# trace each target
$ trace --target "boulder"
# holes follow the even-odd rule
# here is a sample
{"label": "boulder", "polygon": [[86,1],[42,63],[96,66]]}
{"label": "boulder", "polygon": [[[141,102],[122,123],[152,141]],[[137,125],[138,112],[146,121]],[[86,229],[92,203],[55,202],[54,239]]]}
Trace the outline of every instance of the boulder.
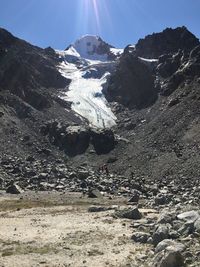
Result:
{"label": "boulder", "polygon": [[155,198],[155,205],[165,205],[168,201],[166,196],[164,195],[159,194],[159,196],[158,194]]}
{"label": "boulder", "polygon": [[124,218],[129,219],[138,220],[142,218],[142,215],[138,209],[139,208],[134,208],[132,209],[127,209],[121,210],[116,212],[115,215],[120,218]]}
{"label": "boulder", "polygon": [[143,232],[137,232],[135,233],[131,236],[131,239],[136,242],[143,243],[147,243],[148,239],[150,238],[150,234]]}
{"label": "boulder", "polygon": [[20,186],[14,183],[12,184],[11,185],[7,187],[6,192],[6,193],[15,194],[20,194],[24,192],[23,189],[20,188]]}
{"label": "boulder", "polygon": [[88,192],[88,197],[91,198],[101,198],[102,196],[101,192],[99,190],[95,189],[90,189]]}
{"label": "boulder", "polygon": [[175,218],[176,218],[175,213],[164,211],[162,213],[161,211],[161,215],[160,213],[157,221],[158,224],[161,224],[172,223]]}
{"label": "boulder", "polygon": [[176,217],[180,220],[182,220],[187,222],[188,221],[194,222],[198,219],[200,218],[200,215],[198,211],[194,210],[190,211],[188,211],[180,214]]}
{"label": "boulder", "polygon": [[184,267],[185,265],[184,258],[182,254],[178,251],[172,249],[170,250],[163,251],[159,253],[158,253],[154,259],[153,266],[154,267]]}
{"label": "boulder", "polygon": [[127,201],[130,203],[138,203],[140,196],[140,192],[137,190],[133,190],[131,198]]}
{"label": "boulder", "polygon": [[97,212],[102,212],[107,211],[112,209],[112,207],[108,207],[98,206],[92,206],[88,208],[88,212],[92,212],[90,213]]}
{"label": "boulder", "polygon": [[164,250],[168,247],[173,247],[174,249],[175,250],[181,252],[183,252],[185,250],[185,246],[182,244],[177,242],[170,239],[164,239],[164,240],[158,243],[155,249],[155,253],[158,253]]}
{"label": "boulder", "polygon": [[194,224],[194,229],[196,233],[197,231],[200,235],[200,218],[196,220]]}
{"label": "boulder", "polygon": [[97,154],[106,154],[110,152],[110,151],[114,149],[115,145],[115,137],[113,131],[110,129],[101,129],[103,130],[97,129],[91,129],[90,133],[91,135],[91,142],[94,147],[95,150]]}
{"label": "boulder", "polygon": [[169,237],[169,229],[168,225],[158,225],[158,226],[153,234],[153,236],[152,237],[154,246],[155,246],[163,240],[166,239],[170,238]]}

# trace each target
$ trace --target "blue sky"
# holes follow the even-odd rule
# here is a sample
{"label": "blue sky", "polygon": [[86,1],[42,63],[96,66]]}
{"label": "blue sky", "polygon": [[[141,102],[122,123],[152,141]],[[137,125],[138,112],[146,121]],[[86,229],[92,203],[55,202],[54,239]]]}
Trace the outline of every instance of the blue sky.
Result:
{"label": "blue sky", "polygon": [[167,27],[175,27],[184,25],[200,39],[200,0],[0,0],[0,26],[10,31],[15,35],[32,43],[39,46],[44,47],[50,46],[59,49],[64,49],[82,35],[87,34],[96,34],[101,36],[104,40],[117,47],[121,48],[131,43],[136,43],[138,39],[143,37],[148,34],[161,31]]}

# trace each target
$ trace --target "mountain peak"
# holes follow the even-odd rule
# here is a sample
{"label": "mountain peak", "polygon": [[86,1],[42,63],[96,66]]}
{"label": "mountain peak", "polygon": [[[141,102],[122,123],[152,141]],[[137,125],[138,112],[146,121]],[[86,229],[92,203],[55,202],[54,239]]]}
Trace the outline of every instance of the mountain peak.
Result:
{"label": "mountain peak", "polygon": [[105,61],[115,55],[113,53],[112,55],[111,49],[113,49],[115,48],[111,45],[102,40],[102,38],[98,36],[94,35],[86,34],[88,35],[84,35],[77,40],[76,40],[74,44],[70,45],[66,50],[66,51],[73,52],[73,55],[75,51],[77,53],[81,56],[80,57],[91,60],[98,60]]}

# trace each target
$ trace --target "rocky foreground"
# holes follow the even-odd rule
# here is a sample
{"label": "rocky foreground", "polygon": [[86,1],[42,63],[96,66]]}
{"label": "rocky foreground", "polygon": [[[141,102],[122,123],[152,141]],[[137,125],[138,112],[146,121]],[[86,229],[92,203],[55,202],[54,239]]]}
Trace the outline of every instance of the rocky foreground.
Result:
{"label": "rocky foreground", "polygon": [[1,163],[10,171],[17,173],[19,169],[27,171],[25,177],[16,175],[15,181],[1,180],[2,188],[0,199],[0,214],[1,266],[128,266],[145,266],[165,267],[200,266],[200,252],[199,248],[200,234],[200,221],[198,187],[186,188],[174,181],[161,180],[154,182],[132,176],[126,177],[94,170],[81,166],[77,169],[68,166],[60,161],[54,167],[39,161],[30,164],[35,167],[34,172],[28,168],[28,164],[10,158]]}

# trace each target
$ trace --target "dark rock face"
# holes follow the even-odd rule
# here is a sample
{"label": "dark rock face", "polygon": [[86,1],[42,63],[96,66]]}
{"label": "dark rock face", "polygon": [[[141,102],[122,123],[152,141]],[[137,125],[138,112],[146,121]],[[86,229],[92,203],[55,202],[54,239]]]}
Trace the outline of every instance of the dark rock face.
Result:
{"label": "dark rock face", "polygon": [[178,52],[179,49],[186,51],[191,51],[195,46],[199,45],[199,41],[192,33],[188,31],[186,27],[179,27],[175,29],[168,28],[163,31],[164,32],[159,33],[155,33],[151,35],[146,36],[144,39],[140,39],[136,45],[136,54],[143,57],[150,58],[157,58],[163,54],[174,53]]}
{"label": "dark rock face", "polygon": [[132,209],[126,209],[119,211],[118,211],[115,213],[116,217],[130,219],[134,220],[138,220],[142,218],[142,215],[138,209],[139,208],[134,208]]}
{"label": "dark rock face", "polygon": [[[200,65],[199,54],[200,48],[198,39],[184,27],[180,28],[172,29],[167,29],[160,33],[150,35],[140,40],[135,47],[129,46],[125,49],[115,73],[111,77],[108,87],[105,91],[105,95],[109,101],[115,101],[127,107],[141,109],[152,105],[156,102],[158,95],[169,96],[180,86],[184,85],[184,83],[192,80],[200,75]],[[144,58],[158,58],[158,60],[152,61],[145,60]],[[171,103],[173,105],[180,102],[176,100]]]}
{"label": "dark rock face", "polygon": [[83,127],[79,126],[75,126],[63,125],[63,124],[56,121],[52,122],[50,122],[41,128],[41,132],[45,135],[48,135],[49,138],[51,143],[57,146],[61,149],[65,151],[68,155],[72,156],[83,153],[85,152],[89,145],[90,137],[89,130]]}
{"label": "dark rock face", "polygon": [[47,93],[46,88],[64,88],[70,81],[61,76],[61,75],[56,68],[56,66],[58,59],[55,53],[51,49],[51,53],[47,50],[42,49],[31,45],[26,42],[15,37],[5,30],[0,29],[0,86],[3,91],[9,89],[11,93],[20,97],[24,101],[25,101],[34,107],[40,109],[44,108],[50,105],[50,103],[45,95]]}
{"label": "dark rock face", "polygon": [[147,106],[153,103],[157,98],[157,91],[154,86],[154,79],[152,71],[142,62],[136,57],[132,54],[127,53],[122,56],[120,60],[119,65],[116,71],[111,78],[109,85],[105,93],[106,96],[109,101],[116,101],[130,108],[142,108]]}
{"label": "dark rock face", "polygon": [[96,130],[92,129],[91,132],[91,143],[92,143],[97,154],[105,154],[109,153],[113,148],[114,150],[115,144],[115,139],[113,131],[109,129],[101,130]]}
{"label": "dark rock face", "polygon": [[71,126],[60,123],[57,121],[52,121],[54,122],[49,122],[45,125],[41,127],[41,133],[44,135],[48,135],[49,139],[51,143],[57,146],[67,154],[70,156],[74,156],[78,154],[83,154],[87,149],[90,143],[93,145],[95,150],[97,154],[106,154],[110,152],[115,146],[115,139],[113,131],[108,129],[102,130],[89,129],[83,126]]}
{"label": "dark rock face", "polygon": [[13,184],[9,186],[6,190],[7,193],[14,194],[19,194],[23,193],[23,190],[20,188],[21,187],[15,184]]}

